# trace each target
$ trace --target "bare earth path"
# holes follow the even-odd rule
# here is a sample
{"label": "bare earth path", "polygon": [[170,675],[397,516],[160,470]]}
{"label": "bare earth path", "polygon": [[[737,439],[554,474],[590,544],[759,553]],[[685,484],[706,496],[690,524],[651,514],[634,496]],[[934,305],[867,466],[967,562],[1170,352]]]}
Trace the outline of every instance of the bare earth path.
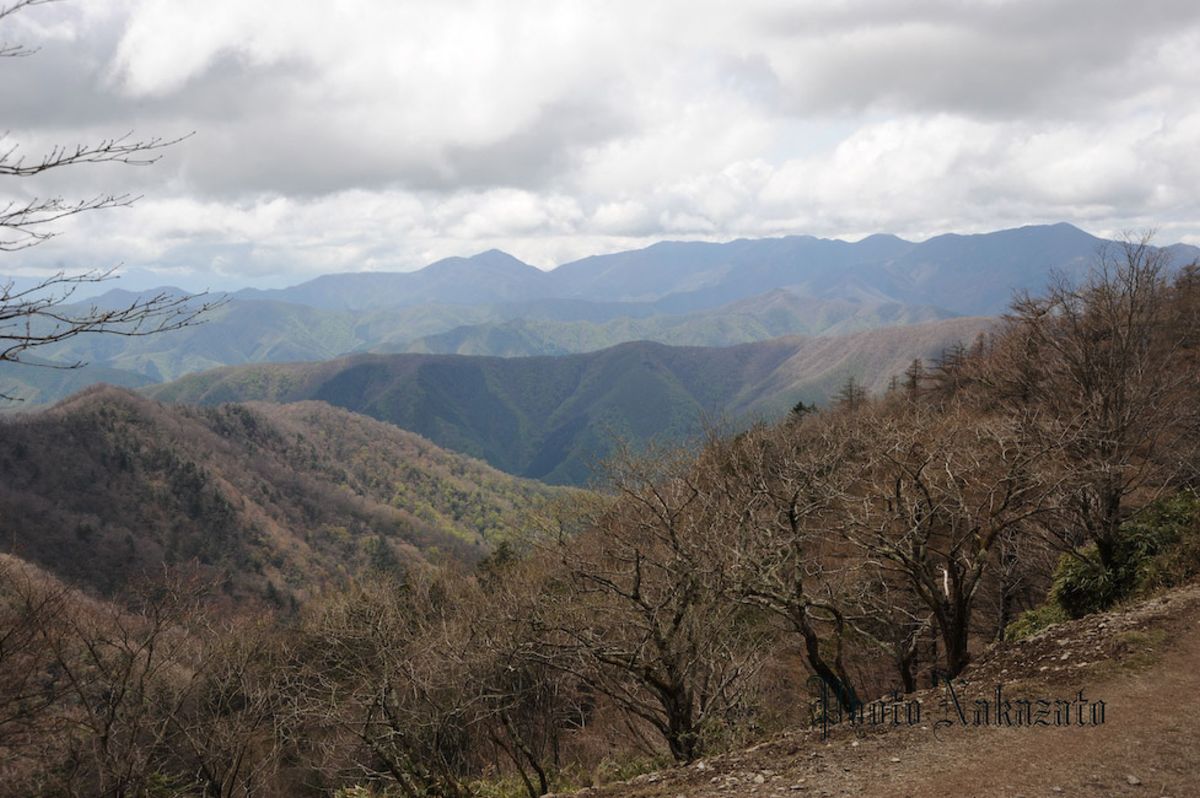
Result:
{"label": "bare earth path", "polygon": [[[1001,728],[945,727],[935,733],[932,723],[857,736],[842,728],[823,741],[816,732],[797,732],[742,752],[584,792],[597,798],[736,796],[959,796],[1164,796],[1200,798],[1200,586],[1193,586],[1126,611],[1093,617],[1051,629],[1027,641],[987,655],[965,675],[959,692],[971,701],[991,695],[997,682],[1005,683],[1005,697],[1074,698],[1081,688],[1087,699],[1105,701],[1105,724],[1096,726]],[[927,695],[927,706],[934,710],[940,695]],[[925,720],[945,717],[939,709]]]}

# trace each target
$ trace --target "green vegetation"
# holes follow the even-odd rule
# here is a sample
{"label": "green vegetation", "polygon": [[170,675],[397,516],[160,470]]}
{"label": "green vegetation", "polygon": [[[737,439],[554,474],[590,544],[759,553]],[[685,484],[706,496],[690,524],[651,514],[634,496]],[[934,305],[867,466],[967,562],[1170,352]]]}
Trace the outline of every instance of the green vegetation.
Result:
{"label": "green vegetation", "polygon": [[317,364],[279,364],[220,369],[151,388],[146,392],[160,400],[204,404],[253,400],[288,402],[315,398],[417,432],[443,447],[477,457],[506,472],[555,484],[584,484],[618,437],[641,445],[652,440],[677,442],[699,434],[705,418],[781,417],[797,400],[822,401],[834,394],[848,374],[869,375],[863,387],[879,392],[916,357],[929,357],[956,341],[973,337],[987,322],[976,319],[958,319],[895,329],[865,332],[845,338],[780,339],[728,348],[688,348],[641,342],[625,344],[598,352],[554,358],[472,358],[436,355],[363,355]]}
{"label": "green vegetation", "polygon": [[1070,617],[1057,601],[1048,600],[1038,607],[1027,611],[1006,627],[1005,634],[1005,640],[1011,642],[1019,641],[1031,636],[1055,624],[1070,620]]}
{"label": "green vegetation", "polygon": [[45,368],[37,364],[47,362],[30,356],[25,364],[0,363],[0,396],[5,396],[17,401],[0,402],[0,412],[27,410],[38,405],[48,404],[82,390],[90,385],[101,382],[121,387],[136,388],[152,384],[157,381],[139,373],[103,366],[91,365],[76,369]]}
{"label": "green vegetation", "polygon": [[1075,618],[1106,609],[1121,601],[1182,584],[1200,572],[1200,500],[1189,490],[1151,504],[1131,520],[1121,525],[1113,560],[1114,568],[1110,570],[1101,567],[1094,543],[1075,554],[1064,554],[1056,570],[1049,597],[1070,617]]}
{"label": "green vegetation", "polygon": [[[643,339],[678,346],[726,346],[790,335],[830,336],[931,321],[961,314],[1001,313],[1013,287],[1039,290],[1051,269],[1074,275],[1102,242],[1068,225],[1051,225],[972,236],[941,236],[919,244],[876,235],[855,244],[801,237],[723,243],[664,243],[642,250],[584,259],[545,273],[494,250],[471,258],[452,258],[416,272],[327,275],[289,289],[240,291],[205,316],[207,323],[145,338],[85,336],[42,349],[44,356],[61,363],[83,361],[111,374],[61,381],[39,378],[43,385],[21,392],[29,401],[52,402],[101,379],[126,386],[134,374],[158,383],[221,366],[327,360],[355,352],[405,352],[508,356],[555,355],[595,351]],[[134,295],[122,291],[106,300],[115,307]],[[836,385],[846,377],[844,372],[824,381]],[[1187,247],[1176,250],[1177,257],[1188,257]]]}
{"label": "green vegetation", "polygon": [[[92,365],[81,372],[7,368],[0,375],[0,386],[31,403],[50,403],[97,381],[130,387],[174,380],[182,376],[237,364],[323,361],[353,352],[377,351],[501,356],[554,355],[595,351],[629,341],[650,340],[676,345],[725,346],[794,334],[827,335],[940,319],[952,315],[932,308],[911,307],[893,303],[859,303],[798,297],[783,290],[732,304],[726,307],[685,315],[624,316],[597,321],[586,318],[597,314],[647,312],[636,305],[598,309],[588,302],[561,307],[552,301],[519,305],[432,305],[355,313],[268,300],[230,300],[205,314],[205,323],[149,337],[84,336],[44,348],[43,359],[56,363],[84,362]],[[556,313],[586,317],[560,319]]]}
{"label": "green vegetation", "polygon": [[1058,561],[1046,600],[1042,605],[1025,613],[1008,627],[1005,637],[1009,640],[1020,640],[1053,624],[1108,609],[1118,603],[1147,596],[1157,591],[1185,584],[1200,575],[1200,499],[1193,491],[1184,490],[1146,506],[1132,519],[1121,525],[1114,558],[1115,570],[1105,569],[1099,561],[1095,544],[1090,544],[1076,552],[1064,553]]}
{"label": "green vegetation", "polygon": [[1149,630],[1130,630],[1118,633],[1112,641],[1114,652],[1117,656],[1118,669],[1126,671],[1141,671],[1153,665],[1159,660],[1161,648],[1168,640],[1167,632],[1162,629],[1151,629]]}

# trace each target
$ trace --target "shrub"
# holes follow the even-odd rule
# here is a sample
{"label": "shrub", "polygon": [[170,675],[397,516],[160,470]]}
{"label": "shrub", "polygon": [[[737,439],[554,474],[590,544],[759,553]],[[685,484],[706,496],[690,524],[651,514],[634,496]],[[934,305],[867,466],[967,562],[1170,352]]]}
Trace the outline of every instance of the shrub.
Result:
{"label": "shrub", "polygon": [[1056,601],[1048,600],[1040,606],[1023,613],[1014,621],[1007,626],[1005,632],[1005,640],[1011,642],[1021,640],[1031,636],[1054,624],[1070,619],[1068,615]]}
{"label": "shrub", "polygon": [[1055,570],[1048,603],[1060,609],[1069,618],[1079,618],[1091,613],[1106,609],[1117,600],[1122,592],[1120,574],[1124,572],[1124,558],[1119,559],[1118,572],[1111,572],[1101,566],[1095,545],[1090,545],[1077,552],[1062,555]]}
{"label": "shrub", "polygon": [[1122,525],[1120,539],[1117,544],[1114,570],[1108,571],[1101,566],[1094,544],[1062,556],[1056,566],[1047,600],[1040,606],[1024,613],[1006,628],[1005,639],[1009,641],[1024,639],[1055,623],[1107,609],[1117,602],[1183,584],[1200,576],[1200,498],[1193,491],[1183,491],[1149,505],[1134,519]]}
{"label": "shrub", "polygon": [[353,786],[340,788],[334,792],[334,798],[376,798],[377,794],[367,787],[357,785]]}
{"label": "shrub", "polygon": [[1200,498],[1190,491],[1184,491],[1151,504],[1136,518],[1122,525],[1120,537],[1116,544],[1113,570],[1106,570],[1100,565],[1094,545],[1089,545],[1076,554],[1063,555],[1055,571],[1050,597],[1073,619],[1102,610],[1123,599],[1182,584],[1200,573]]}
{"label": "shrub", "polygon": [[1153,504],[1145,515],[1129,526],[1142,534],[1148,534],[1154,530],[1161,544],[1158,550],[1138,564],[1135,577],[1134,592],[1140,595],[1186,583],[1200,576],[1200,498],[1194,492],[1186,491]]}

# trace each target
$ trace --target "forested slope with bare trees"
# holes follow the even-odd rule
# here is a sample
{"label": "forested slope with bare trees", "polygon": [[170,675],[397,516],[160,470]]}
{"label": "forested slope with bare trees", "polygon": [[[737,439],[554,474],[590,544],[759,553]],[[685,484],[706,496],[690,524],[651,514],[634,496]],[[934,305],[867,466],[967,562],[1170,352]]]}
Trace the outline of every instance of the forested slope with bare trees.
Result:
{"label": "forested slope with bare trees", "polygon": [[[98,600],[15,558],[5,559],[1,608],[6,636],[0,650],[0,735],[7,795],[536,795],[630,775],[668,762],[691,763],[810,722],[811,696],[824,691],[850,712],[886,693],[912,693],[939,677],[957,677],[986,651],[988,661],[1049,625],[1193,580],[1200,572],[1197,341],[1200,285],[1195,268],[1169,274],[1146,242],[1134,241],[1100,261],[1090,279],[1017,300],[1001,327],[894,376],[890,391],[873,397],[849,383],[825,410],[799,403],[786,420],[731,433],[716,430],[691,450],[618,451],[609,463],[607,491],[564,495],[529,513],[476,564],[414,560],[397,569],[354,569],[344,582],[311,591],[292,612],[247,611],[170,569]],[[262,413],[286,436],[299,432],[313,450],[338,447],[337,433],[316,440],[291,413],[333,413],[326,408],[271,411],[230,407],[184,413],[189,423],[230,424]]]}

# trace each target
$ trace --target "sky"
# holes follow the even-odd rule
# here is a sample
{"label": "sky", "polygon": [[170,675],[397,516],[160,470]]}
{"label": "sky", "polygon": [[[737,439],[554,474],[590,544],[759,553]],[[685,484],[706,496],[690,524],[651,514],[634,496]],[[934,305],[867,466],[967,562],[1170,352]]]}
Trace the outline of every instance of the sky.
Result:
{"label": "sky", "polygon": [[716,239],[804,234],[853,240],[882,231],[917,240],[946,232],[978,232],[1065,220],[1099,236],[1154,229],[1159,243],[1200,243],[1200,8],[1196,0],[932,0],[720,1],[430,0],[65,0],[23,10],[0,23],[0,41],[40,47],[31,57],[0,59],[3,147],[32,160],[48,148],[133,133],[135,138],[188,136],[150,166],[90,165],[58,170],[33,178],[0,177],[0,202],[117,193],[140,195],[133,207],[85,214],[58,225],[56,239],[20,253],[0,253],[0,273],[26,276],[123,264],[126,288],[173,284],[189,289],[288,285],[330,272],[411,270],[443,257],[499,248],[539,267],[669,239]]}

